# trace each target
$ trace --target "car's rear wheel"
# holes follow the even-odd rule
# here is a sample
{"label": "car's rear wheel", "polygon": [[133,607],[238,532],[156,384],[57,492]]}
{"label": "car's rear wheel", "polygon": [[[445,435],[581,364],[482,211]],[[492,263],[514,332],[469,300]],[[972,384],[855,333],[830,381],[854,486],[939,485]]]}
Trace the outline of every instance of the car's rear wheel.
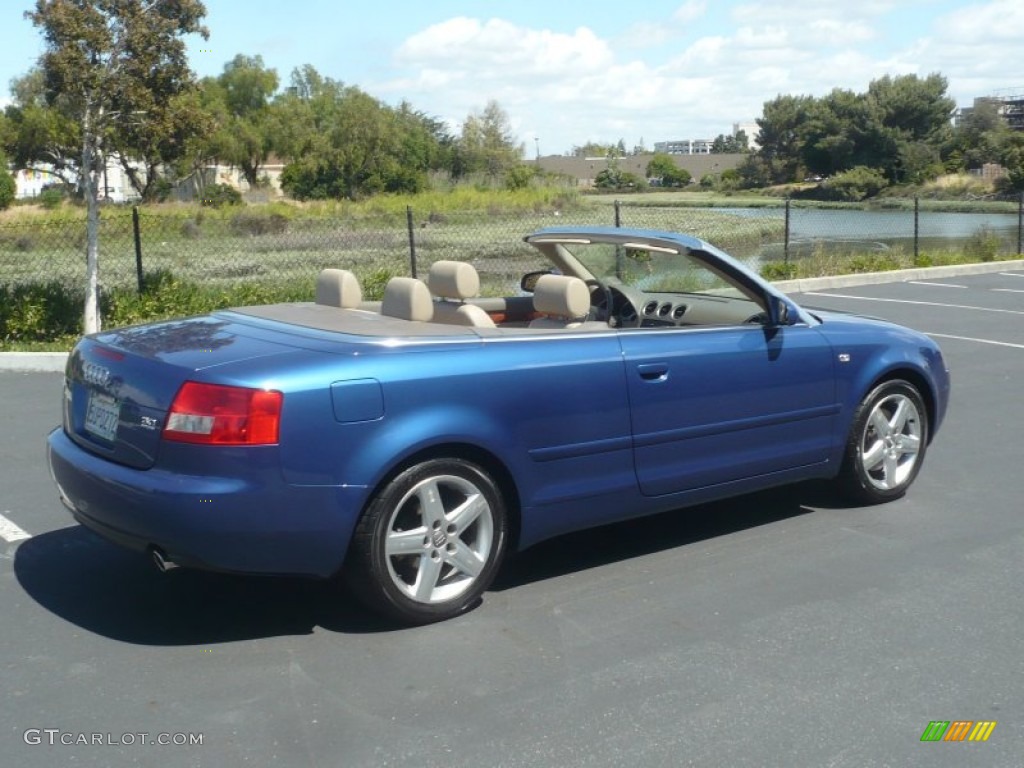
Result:
{"label": "car's rear wheel", "polygon": [[916,478],[925,457],[928,429],[927,412],[919,392],[911,383],[901,380],[890,380],[879,385],[865,397],[856,411],[847,444],[839,480],[843,489],[853,500],[863,503],[879,503],[901,497]]}
{"label": "car's rear wheel", "polygon": [[454,617],[473,607],[494,578],[507,544],[508,526],[506,508],[497,485],[484,470],[469,461],[454,459],[431,459],[404,470],[385,485],[372,500],[356,528],[346,567],[346,577],[354,593],[372,608],[406,623],[422,624]]}

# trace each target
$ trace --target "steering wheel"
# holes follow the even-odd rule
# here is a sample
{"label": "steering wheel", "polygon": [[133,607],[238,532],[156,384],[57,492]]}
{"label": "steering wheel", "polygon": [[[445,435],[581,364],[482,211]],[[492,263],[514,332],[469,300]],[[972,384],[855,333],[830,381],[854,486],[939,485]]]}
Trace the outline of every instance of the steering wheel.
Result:
{"label": "steering wheel", "polygon": [[613,295],[610,287],[601,281],[595,278],[583,280],[587,286],[592,289],[591,292],[592,299],[595,291],[600,291],[603,295],[598,301],[592,303],[592,312],[588,312],[588,320],[606,321],[611,325],[615,325],[613,313]]}

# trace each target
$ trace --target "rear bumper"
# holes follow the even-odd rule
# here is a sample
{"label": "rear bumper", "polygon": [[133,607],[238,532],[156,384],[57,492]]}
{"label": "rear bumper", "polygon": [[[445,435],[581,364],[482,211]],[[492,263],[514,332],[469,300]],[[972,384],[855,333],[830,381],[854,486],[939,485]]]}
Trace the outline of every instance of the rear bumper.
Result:
{"label": "rear bumper", "polygon": [[118,545],[140,551],[156,548],[177,565],[220,571],[329,577],[340,568],[361,506],[365,488],[292,485],[284,482],[279,471],[268,470],[265,462],[254,462],[245,473],[238,470],[239,462],[233,461],[230,476],[173,472],[156,467],[146,470],[133,469],[93,455],[73,443],[59,427],[47,436],[47,460],[61,497],[77,521]]}

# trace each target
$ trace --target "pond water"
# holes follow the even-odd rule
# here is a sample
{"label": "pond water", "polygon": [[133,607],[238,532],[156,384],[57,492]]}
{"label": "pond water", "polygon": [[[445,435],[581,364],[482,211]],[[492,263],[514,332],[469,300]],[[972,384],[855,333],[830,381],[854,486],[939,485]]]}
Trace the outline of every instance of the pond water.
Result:
{"label": "pond water", "polygon": [[[896,247],[913,250],[914,216],[912,211],[867,211],[847,209],[810,209],[792,207],[790,213],[789,256],[799,255],[818,247],[841,250],[881,251]],[[919,249],[949,249],[958,247],[979,236],[992,236],[1000,238],[999,252],[1012,254],[1018,251],[1019,221],[1017,213],[970,213],[921,211],[918,217]],[[734,215],[755,218],[784,218],[784,211],[753,208],[718,209]],[[781,258],[785,244],[781,241],[764,243],[760,254],[761,258]]]}

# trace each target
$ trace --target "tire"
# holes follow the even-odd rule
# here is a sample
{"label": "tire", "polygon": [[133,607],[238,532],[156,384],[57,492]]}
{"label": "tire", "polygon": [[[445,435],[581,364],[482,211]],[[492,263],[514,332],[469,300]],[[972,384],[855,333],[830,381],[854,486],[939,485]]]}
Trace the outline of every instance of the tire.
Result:
{"label": "tire", "polygon": [[890,380],[880,384],[866,396],[856,410],[846,446],[839,478],[840,487],[846,496],[859,503],[876,504],[902,497],[918,474],[925,456],[928,437],[928,415],[919,391],[911,384],[902,380]]}
{"label": "tire", "polygon": [[386,484],[369,503],[355,530],[344,573],[351,591],[374,611],[408,624],[424,624],[452,618],[473,608],[494,578],[508,543],[508,518],[503,498],[495,482],[479,467],[467,461],[452,458],[428,460],[404,470]]}

